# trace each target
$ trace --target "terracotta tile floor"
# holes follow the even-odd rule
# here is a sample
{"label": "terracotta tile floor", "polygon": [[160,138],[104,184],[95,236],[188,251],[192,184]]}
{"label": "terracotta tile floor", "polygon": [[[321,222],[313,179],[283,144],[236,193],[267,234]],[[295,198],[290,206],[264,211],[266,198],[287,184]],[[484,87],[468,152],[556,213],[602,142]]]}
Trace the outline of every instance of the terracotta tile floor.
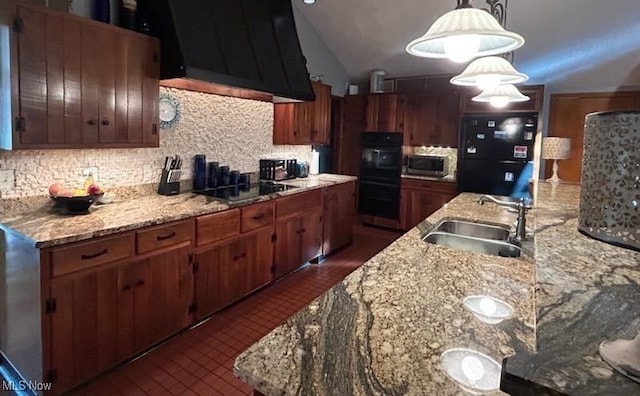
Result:
{"label": "terracotta tile floor", "polygon": [[87,385],[75,391],[73,395],[221,395],[228,396],[253,394],[252,388],[235,377],[232,371],[233,362],[240,353],[343,278],[394,240],[401,234],[356,226],[353,244],[329,257],[320,265],[310,265],[224,310],[199,326],[180,335],[140,358],[99,377]]}

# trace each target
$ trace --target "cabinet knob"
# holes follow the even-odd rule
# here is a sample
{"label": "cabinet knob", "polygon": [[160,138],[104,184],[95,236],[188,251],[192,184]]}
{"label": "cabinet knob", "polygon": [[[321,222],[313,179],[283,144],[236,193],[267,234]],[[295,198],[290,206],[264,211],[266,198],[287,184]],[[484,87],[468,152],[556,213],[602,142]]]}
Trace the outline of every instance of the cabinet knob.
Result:
{"label": "cabinet knob", "polygon": [[97,124],[97,120],[93,119],[90,120],[86,122],[88,123],[88,124],[92,126],[96,125]]}
{"label": "cabinet knob", "polygon": [[145,281],[143,280],[138,280],[136,284],[136,287],[139,287],[144,285],[145,283]]}
{"label": "cabinet knob", "polygon": [[106,119],[102,120],[101,124],[104,126],[108,126],[110,123],[110,121]]}

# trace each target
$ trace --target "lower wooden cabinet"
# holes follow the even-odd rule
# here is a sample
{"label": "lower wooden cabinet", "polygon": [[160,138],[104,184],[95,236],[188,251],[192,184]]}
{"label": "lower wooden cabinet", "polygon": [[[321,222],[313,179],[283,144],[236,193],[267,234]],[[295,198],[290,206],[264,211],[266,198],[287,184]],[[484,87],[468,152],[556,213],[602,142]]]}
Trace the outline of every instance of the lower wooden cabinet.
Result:
{"label": "lower wooden cabinet", "polygon": [[323,243],[322,248],[322,254],[327,255],[339,248],[351,243],[353,236],[353,226],[355,218],[356,198],[356,184],[354,180],[353,182],[339,184],[325,188],[324,193]]}
{"label": "lower wooden cabinet", "polygon": [[272,281],[273,242],[272,237],[273,229],[269,227],[212,248],[196,255],[195,260],[195,299],[197,306],[196,316],[198,319],[206,317],[262,286]]}
{"label": "lower wooden cabinet", "polygon": [[322,236],[322,210],[320,206],[306,213],[276,222],[276,237],[274,263],[274,278],[277,279],[293,271],[309,260],[317,257],[321,254]]}
{"label": "lower wooden cabinet", "polygon": [[190,248],[187,244],[146,259],[96,268],[52,279],[45,309],[49,341],[45,345],[51,348],[48,352],[49,360],[45,362],[45,371],[54,378],[54,393],[59,393],[94,376],[104,370],[126,359],[188,326],[192,321],[189,308],[193,298],[193,275],[189,258]]}
{"label": "lower wooden cabinet", "polygon": [[410,229],[439,209],[457,195],[457,188],[456,183],[437,181],[403,178],[401,186],[401,227],[406,230]]}

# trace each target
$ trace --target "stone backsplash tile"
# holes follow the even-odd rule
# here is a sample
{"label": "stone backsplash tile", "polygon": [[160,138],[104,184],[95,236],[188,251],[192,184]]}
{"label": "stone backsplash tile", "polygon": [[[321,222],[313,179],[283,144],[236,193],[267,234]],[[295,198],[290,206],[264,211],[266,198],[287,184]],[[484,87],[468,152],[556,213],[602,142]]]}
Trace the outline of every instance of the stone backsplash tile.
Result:
{"label": "stone backsplash tile", "polygon": [[158,182],[165,156],[179,154],[185,159],[182,180],[191,178],[193,155],[205,153],[208,161],[216,161],[244,172],[254,172],[258,170],[258,159],[272,157],[291,157],[310,162],[311,146],[273,146],[272,141],[273,117],[273,104],[263,102],[161,87],[161,91],[175,96],[181,101],[182,119],[174,128],[160,131],[160,147],[149,149],[105,149],[0,151],[0,170],[13,170],[15,174],[15,187],[0,189],[0,198],[4,199],[46,195],[50,184],[57,182],[69,187],[81,184],[83,168],[96,167],[98,172],[98,182],[107,191],[115,187],[131,186]]}

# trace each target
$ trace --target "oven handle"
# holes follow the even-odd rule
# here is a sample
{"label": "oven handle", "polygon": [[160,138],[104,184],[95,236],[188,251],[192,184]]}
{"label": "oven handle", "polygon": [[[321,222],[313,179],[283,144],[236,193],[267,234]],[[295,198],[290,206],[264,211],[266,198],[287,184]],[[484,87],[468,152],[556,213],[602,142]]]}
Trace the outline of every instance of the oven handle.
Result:
{"label": "oven handle", "polygon": [[361,178],[360,182],[361,186],[363,184],[370,185],[374,185],[387,187],[400,188],[400,185],[398,184],[390,183],[378,182],[363,180]]}

